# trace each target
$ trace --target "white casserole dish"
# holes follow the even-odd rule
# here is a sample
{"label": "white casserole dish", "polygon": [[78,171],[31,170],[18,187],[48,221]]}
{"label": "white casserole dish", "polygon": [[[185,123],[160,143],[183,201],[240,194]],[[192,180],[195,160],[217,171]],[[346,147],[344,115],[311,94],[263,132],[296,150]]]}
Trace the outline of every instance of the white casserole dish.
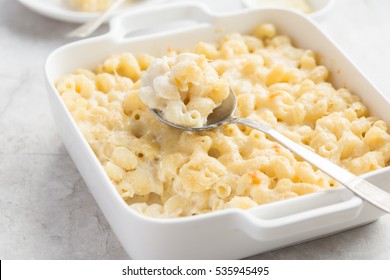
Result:
{"label": "white casserole dish", "polygon": [[[354,195],[344,187],[259,206],[246,211],[235,209],[231,209],[190,217],[174,219],[156,219],[143,216],[130,209],[117,192],[65,106],[55,88],[55,83],[62,75],[70,73],[79,67],[92,68],[100,63],[111,54],[126,51],[136,53],[149,53],[156,56],[163,55],[168,47],[179,48],[189,47],[200,41],[216,41],[226,34],[233,32],[250,33],[255,26],[262,22],[271,22],[275,24],[280,33],[290,36],[298,47],[313,49],[320,55],[322,64],[326,65],[332,73],[332,82],[337,86],[347,85],[352,92],[361,97],[372,113],[390,123],[390,104],[367,79],[317,26],[309,19],[296,13],[284,10],[272,9],[244,10],[235,13],[219,15],[213,14],[202,6],[194,4],[173,4],[137,12],[124,14],[111,22],[111,31],[106,35],[76,42],[62,47],[51,53],[46,62],[45,72],[51,106],[62,138],[73,160],[114,231],[130,256],[136,259],[236,259],[246,257],[307,240],[327,235],[374,221],[384,213]],[[369,181],[390,191],[390,166],[363,176]],[[160,30],[152,34],[138,31],[158,26]],[[161,31],[164,25],[170,27],[170,31]]]}

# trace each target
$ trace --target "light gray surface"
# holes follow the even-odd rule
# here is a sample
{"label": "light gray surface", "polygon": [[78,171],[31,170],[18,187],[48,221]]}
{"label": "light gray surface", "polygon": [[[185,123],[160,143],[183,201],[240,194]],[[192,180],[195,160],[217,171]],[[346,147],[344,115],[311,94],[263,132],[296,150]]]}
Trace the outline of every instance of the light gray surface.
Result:
{"label": "light gray surface", "polygon": [[[123,259],[128,258],[93,199],[63,145],[56,131],[47,100],[43,77],[43,64],[50,51],[69,41],[61,36],[76,26],[59,22],[42,17],[26,9],[14,0],[0,0],[0,162],[0,259]],[[390,19],[388,15],[390,8],[390,0],[337,0],[331,14],[320,24],[336,41],[377,86],[390,96],[390,34],[388,30]],[[390,259],[390,216],[388,215],[374,223],[325,238],[253,257],[253,259]]]}

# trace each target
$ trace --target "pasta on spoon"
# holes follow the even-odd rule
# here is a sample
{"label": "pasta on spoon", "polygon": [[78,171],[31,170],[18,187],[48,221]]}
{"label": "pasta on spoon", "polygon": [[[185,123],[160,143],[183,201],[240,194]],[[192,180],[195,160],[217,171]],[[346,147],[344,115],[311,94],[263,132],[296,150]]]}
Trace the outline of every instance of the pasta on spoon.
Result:
{"label": "pasta on spoon", "polygon": [[164,57],[155,59],[148,70],[141,79],[142,85],[139,94],[142,100],[149,108],[159,110],[165,119],[175,124],[187,127],[201,127],[205,125],[208,117],[216,107],[220,106],[221,102],[229,96],[229,86],[227,82],[218,76],[218,73],[209,65],[205,56],[188,53],[184,53],[174,57]]}

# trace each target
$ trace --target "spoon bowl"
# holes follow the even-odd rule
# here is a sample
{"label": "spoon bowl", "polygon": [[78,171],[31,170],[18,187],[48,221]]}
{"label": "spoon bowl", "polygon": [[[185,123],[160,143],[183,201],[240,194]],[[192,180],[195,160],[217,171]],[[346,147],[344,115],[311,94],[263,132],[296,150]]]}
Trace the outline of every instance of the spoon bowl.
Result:
{"label": "spoon bowl", "polygon": [[201,127],[192,127],[180,125],[176,124],[165,119],[161,111],[157,109],[150,109],[151,113],[158,119],[162,122],[170,126],[181,130],[192,131],[200,131],[214,129],[222,125],[229,123],[237,107],[237,100],[234,92],[230,87],[230,92],[227,98],[223,100],[221,104],[213,110],[211,114],[208,116],[207,121],[205,125]]}

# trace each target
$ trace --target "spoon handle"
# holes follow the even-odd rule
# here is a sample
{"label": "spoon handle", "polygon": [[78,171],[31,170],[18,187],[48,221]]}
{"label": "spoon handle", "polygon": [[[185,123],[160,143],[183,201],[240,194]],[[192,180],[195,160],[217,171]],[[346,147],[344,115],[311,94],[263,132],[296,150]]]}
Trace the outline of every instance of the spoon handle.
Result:
{"label": "spoon handle", "polygon": [[111,4],[109,8],[105,11],[98,17],[97,18],[87,22],[67,34],[66,37],[77,37],[81,38],[86,37],[93,33],[98,27],[104,23],[106,19],[110,17],[113,12],[123,3],[128,0],[116,0],[115,2]]}
{"label": "spoon handle", "polygon": [[363,179],[349,172],[341,167],[299,144],[291,140],[282,134],[267,125],[248,119],[232,118],[229,120],[233,123],[246,125],[252,128],[259,130],[272,137],[282,145],[292,151],[300,157],[318,168],[328,175],[335,179],[356,194],[367,201],[386,212],[390,213],[390,194],[375,186]]}

